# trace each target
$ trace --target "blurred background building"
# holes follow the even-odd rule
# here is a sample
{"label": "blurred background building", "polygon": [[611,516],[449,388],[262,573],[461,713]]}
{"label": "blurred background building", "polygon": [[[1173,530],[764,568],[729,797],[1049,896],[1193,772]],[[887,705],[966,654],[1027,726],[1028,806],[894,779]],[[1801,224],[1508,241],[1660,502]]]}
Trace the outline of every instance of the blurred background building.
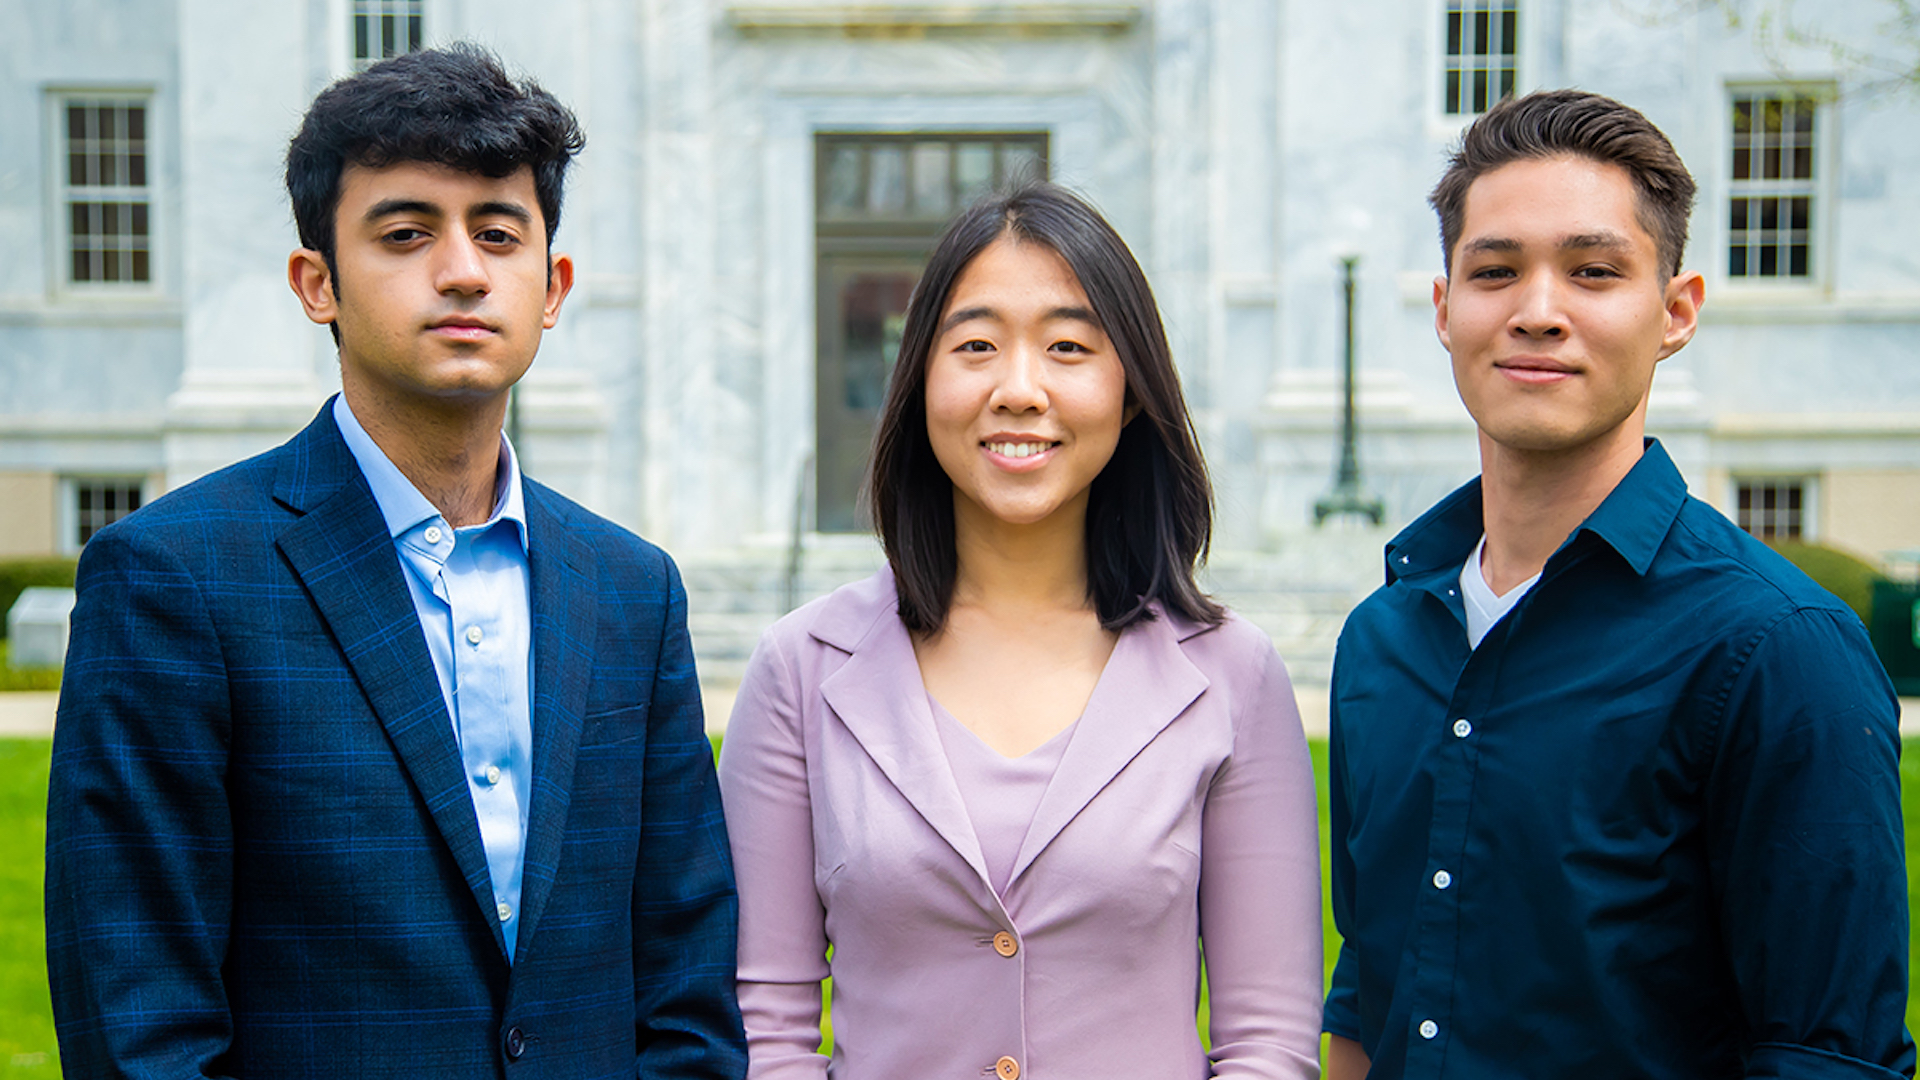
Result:
{"label": "blurred background building", "polygon": [[[1219,492],[1213,587],[1268,627],[1307,681],[1322,675],[1341,616],[1379,577],[1379,542],[1477,469],[1473,433],[1432,330],[1431,289],[1441,258],[1426,196],[1463,124],[1506,91],[1577,85],[1634,103],[1671,136],[1702,185],[1687,262],[1707,275],[1708,305],[1696,342],[1660,367],[1650,418],[1698,494],[1762,537],[1821,540],[1876,560],[1920,546],[1920,41],[1898,0],[1351,0],[1330,4],[1253,0],[846,3],[695,0],[0,0],[0,276],[0,557],[76,551],[99,526],[178,485],[285,439],[339,384],[329,335],[306,322],[283,277],[295,237],[279,174],[285,143],[320,87],[385,55],[460,38],[484,43],[575,107],[588,133],[558,240],[582,272],[514,406],[514,433],[529,472],[669,548],[686,568],[702,668],[720,680],[736,672],[759,629],[788,606],[879,563],[854,495],[909,289],[944,221],[975,195],[1018,175],[1043,175],[1081,190],[1109,215],[1146,267],[1167,320]],[[1313,524],[1340,457],[1345,260],[1353,260],[1360,482],[1385,507],[1384,525]]]}

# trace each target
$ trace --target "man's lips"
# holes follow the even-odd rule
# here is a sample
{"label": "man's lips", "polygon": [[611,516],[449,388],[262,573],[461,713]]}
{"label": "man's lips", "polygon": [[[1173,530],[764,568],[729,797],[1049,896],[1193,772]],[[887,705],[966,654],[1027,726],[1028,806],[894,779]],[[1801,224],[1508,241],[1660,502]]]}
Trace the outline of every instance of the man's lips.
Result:
{"label": "man's lips", "polygon": [[436,321],[428,326],[429,331],[441,336],[466,341],[478,340],[496,333],[496,328],[481,320],[468,317],[454,317]]}
{"label": "man's lips", "polygon": [[1531,384],[1546,384],[1561,381],[1572,377],[1578,372],[1573,366],[1556,360],[1541,358],[1515,358],[1494,363],[1495,368],[1514,381]]}

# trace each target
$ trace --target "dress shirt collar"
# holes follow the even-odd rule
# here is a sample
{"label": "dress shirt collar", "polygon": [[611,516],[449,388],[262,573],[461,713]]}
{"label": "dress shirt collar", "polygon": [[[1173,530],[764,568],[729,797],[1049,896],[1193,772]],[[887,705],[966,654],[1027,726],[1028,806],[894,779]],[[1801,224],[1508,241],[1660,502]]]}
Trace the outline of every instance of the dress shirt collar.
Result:
{"label": "dress shirt collar", "polygon": [[[1647,438],[1641,458],[1615,488],[1561,546],[1549,564],[1589,533],[1618,553],[1640,575],[1644,576],[1687,498],[1686,483],[1657,439]],[[1386,547],[1386,582],[1443,573],[1456,574],[1484,533],[1481,479],[1476,477],[1441,501],[1396,536]]]}
{"label": "dress shirt collar", "polygon": [[[332,412],[342,436],[369,485],[393,539],[399,539],[426,522],[441,519],[439,511],[388,458],[354,416],[343,395],[335,395]],[[502,520],[512,522],[524,553],[529,545],[522,489],[514,450],[503,432],[500,441],[500,453],[493,510],[485,526],[490,527]]]}

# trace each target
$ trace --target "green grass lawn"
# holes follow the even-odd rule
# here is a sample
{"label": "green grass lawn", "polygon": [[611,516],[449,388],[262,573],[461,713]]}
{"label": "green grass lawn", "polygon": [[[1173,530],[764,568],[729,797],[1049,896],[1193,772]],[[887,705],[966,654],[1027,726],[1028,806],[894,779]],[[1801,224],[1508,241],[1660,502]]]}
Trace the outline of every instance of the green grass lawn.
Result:
{"label": "green grass lawn", "polygon": [[[57,1056],[45,976],[42,910],[42,861],[45,825],[45,800],[50,742],[43,739],[0,739],[0,1076],[58,1078]],[[1910,903],[1920,900],[1920,779],[1920,738],[1906,741],[1901,765]],[[1326,744],[1320,739],[1311,743],[1324,834],[1326,811]],[[1329,913],[1323,922],[1329,971],[1339,942]],[[1920,996],[1909,1003],[1908,1027],[1920,1027]],[[1910,954],[1910,971],[1920,971],[1920,947]],[[1325,880],[1327,853],[1322,850],[1322,875]],[[1205,1031],[1204,1000],[1201,1028]]]}

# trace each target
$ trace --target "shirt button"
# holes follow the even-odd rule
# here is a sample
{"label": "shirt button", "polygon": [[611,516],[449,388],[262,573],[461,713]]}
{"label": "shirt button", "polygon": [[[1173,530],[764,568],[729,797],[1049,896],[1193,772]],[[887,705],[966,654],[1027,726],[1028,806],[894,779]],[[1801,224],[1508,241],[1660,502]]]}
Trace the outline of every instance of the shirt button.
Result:
{"label": "shirt button", "polygon": [[504,901],[497,904],[497,914],[500,921],[503,922],[509,921],[512,917],[512,906]]}
{"label": "shirt button", "polygon": [[993,941],[993,947],[1000,956],[1011,958],[1018,952],[1018,944],[1014,937],[1009,933],[1002,931],[995,934]]}
{"label": "shirt button", "polygon": [[1421,1022],[1418,1030],[1422,1038],[1430,1040],[1437,1036],[1439,1029],[1437,1023],[1430,1019]]}
{"label": "shirt button", "polygon": [[1002,1080],[1017,1080],[1021,1074],[1021,1070],[1017,1061],[1009,1056],[1003,1056],[995,1063],[995,1074]]}
{"label": "shirt button", "polygon": [[1467,720],[1463,718],[1456,720],[1452,726],[1452,730],[1454,735],[1459,738],[1466,738],[1471,734],[1473,729],[1471,723]]}
{"label": "shirt button", "polygon": [[1402,565],[1406,565],[1410,562],[1410,558],[1408,556],[1402,555],[1399,560]]}
{"label": "shirt button", "polygon": [[1437,889],[1444,890],[1449,888],[1453,880],[1451,875],[1446,869],[1440,869],[1433,875],[1432,882]]}
{"label": "shirt button", "polygon": [[498,784],[502,774],[499,766],[489,765],[484,772],[485,781],[489,786]]}
{"label": "shirt button", "polygon": [[442,532],[437,526],[429,525],[424,531],[423,536],[427,543],[432,544],[438,544],[443,536]]}
{"label": "shirt button", "polygon": [[467,641],[471,644],[476,646],[480,644],[484,637],[484,632],[481,627],[476,625],[468,628],[465,635]]}

